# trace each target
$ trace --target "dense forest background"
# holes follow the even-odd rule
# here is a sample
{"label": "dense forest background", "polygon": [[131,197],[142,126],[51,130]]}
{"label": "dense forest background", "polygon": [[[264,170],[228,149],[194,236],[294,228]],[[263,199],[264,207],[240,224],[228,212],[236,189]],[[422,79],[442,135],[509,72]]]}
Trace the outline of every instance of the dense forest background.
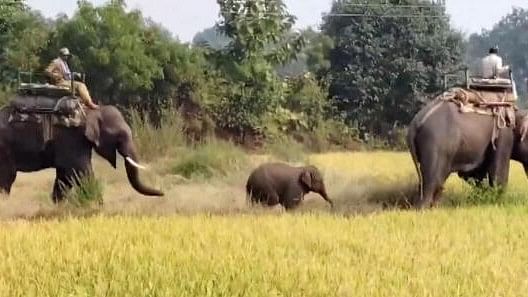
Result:
{"label": "dense forest background", "polygon": [[[428,6],[446,17],[429,19],[419,18],[391,18],[323,17],[321,28],[294,29],[295,20],[282,1],[248,0],[244,1],[218,0],[220,13],[217,25],[197,34],[191,43],[182,43],[167,30],[153,20],[144,17],[140,11],[128,9],[124,0],[114,0],[96,7],[86,1],[79,1],[75,14],[70,17],[62,15],[50,20],[25,5],[24,1],[0,0],[0,103],[5,102],[14,91],[19,70],[40,72],[64,45],[73,52],[72,69],[86,74],[86,82],[93,96],[99,103],[116,105],[125,112],[134,110],[158,125],[167,110],[177,110],[184,120],[187,133],[193,140],[214,135],[251,147],[257,147],[265,143],[290,138],[315,150],[324,150],[333,147],[357,147],[362,145],[397,147],[402,144],[403,129],[420,107],[443,89],[445,74],[456,73],[467,65],[473,67],[491,45],[499,45],[504,61],[512,66],[523,105],[528,73],[528,11],[517,7],[490,30],[466,37],[452,27],[444,9],[431,1],[405,0],[401,2]],[[355,14],[359,8],[341,0],[335,0],[329,9],[332,14]]]}

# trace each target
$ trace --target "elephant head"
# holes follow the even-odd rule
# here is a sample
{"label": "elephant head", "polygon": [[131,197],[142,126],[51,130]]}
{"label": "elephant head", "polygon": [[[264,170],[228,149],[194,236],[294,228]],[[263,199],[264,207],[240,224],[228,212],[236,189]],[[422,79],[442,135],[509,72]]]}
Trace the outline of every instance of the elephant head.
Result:
{"label": "elephant head", "polygon": [[138,154],[132,138],[132,131],[120,112],[114,106],[101,106],[99,110],[87,111],[85,136],[93,145],[95,151],[104,158],[115,168],[117,167],[117,160],[116,152],[120,153],[124,159],[125,167],[128,179],[132,187],[141,194],[148,196],[163,196],[164,194],[160,191],[147,186],[141,182],[139,175],[139,169],[145,168],[138,164]]}
{"label": "elephant head", "polygon": [[320,194],[329,204],[333,206],[333,201],[329,198],[327,194],[326,189],[322,175],[318,169],[314,166],[307,166],[302,168],[299,180],[301,184],[305,190],[305,192],[314,192]]}

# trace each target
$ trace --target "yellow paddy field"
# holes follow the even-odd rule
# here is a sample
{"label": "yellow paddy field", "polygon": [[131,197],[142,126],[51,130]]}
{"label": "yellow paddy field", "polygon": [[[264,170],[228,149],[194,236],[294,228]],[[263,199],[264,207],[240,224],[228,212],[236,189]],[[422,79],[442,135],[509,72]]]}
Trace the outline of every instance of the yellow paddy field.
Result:
{"label": "yellow paddy field", "polygon": [[[419,212],[384,209],[370,198],[374,196],[391,195],[415,183],[414,169],[408,154],[379,152],[331,154],[312,156],[310,160],[323,170],[330,193],[337,202],[337,209],[331,211],[316,195],[311,195],[300,209],[292,214],[276,210],[251,210],[245,205],[243,187],[248,171],[208,182],[181,182],[175,177],[150,173],[145,177],[163,187],[168,196],[157,200],[141,198],[127,186],[122,166],[115,172],[99,161],[96,167],[97,175],[104,182],[105,204],[97,215],[87,218],[34,219],[37,215],[54,209],[48,198],[53,171],[20,176],[12,196],[0,202],[0,296],[346,296],[526,296],[528,288],[528,204],[521,203],[528,192],[528,183],[519,165],[512,162],[511,181],[507,196],[516,196],[516,203],[473,205],[447,203],[438,209]],[[446,200],[459,201],[475,194],[470,187],[453,176],[447,184]],[[265,159],[255,158],[255,164]]]}

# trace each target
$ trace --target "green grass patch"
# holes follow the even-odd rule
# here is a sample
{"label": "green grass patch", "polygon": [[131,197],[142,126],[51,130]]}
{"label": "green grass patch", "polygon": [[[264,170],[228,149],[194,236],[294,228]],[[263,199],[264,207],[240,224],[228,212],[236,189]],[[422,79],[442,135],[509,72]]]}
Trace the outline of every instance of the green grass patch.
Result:
{"label": "green grass patch", "polygon": [[308,158],[304,145],[289,138],[279,138],[274,140],[267,144],[265,148],[270,154],[279,159],[283,161],[290,162],[306,162]]}
{"label": "green grass patch", "polygon": [[131,128],[134,134],[134,139],[143,160],[147,161],[151,161],[161,156],[165,156],[173,152],[178,148],[186,145],[182,118],[177,112],[170,110],[165,110],[161,116],[160,125],[154,125],[153,123],[147,115],[142,116],[139,112],[133,111],[131,113]]}
{"label": "green grass patch", "polygon": [[103,203],[103,199],[104,187],[102,183],[92,175],[82,176],[77,175],[73,178],[75,185],[67,193],[65,199],[67,203],[73,206],[78,207],[84,207],[102,205]]}
{"label": "green grass patch", "polygon": [[217,176],[226,176],[235,171],[242,169],[248,163],[247,155],[240,149],[231,143],[218,140],[212,140],[198,145],[193,149],[188,149],[176,162],[170,169],[170,173],[180,175],[189,178],[203,178],[208,179]]}

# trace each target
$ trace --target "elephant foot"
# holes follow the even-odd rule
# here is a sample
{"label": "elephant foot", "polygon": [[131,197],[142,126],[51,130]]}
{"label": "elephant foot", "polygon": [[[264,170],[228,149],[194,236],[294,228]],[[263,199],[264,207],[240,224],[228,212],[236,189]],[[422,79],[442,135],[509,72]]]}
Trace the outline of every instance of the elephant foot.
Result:
{"label": "elephant foot", "polygon": [[66,189],[66,186],[59,184],[61,183],[56,182],[52,193],[52,199],[53,203],[57,204],[65,200],[66,194],[69,189],[70,188]]}

